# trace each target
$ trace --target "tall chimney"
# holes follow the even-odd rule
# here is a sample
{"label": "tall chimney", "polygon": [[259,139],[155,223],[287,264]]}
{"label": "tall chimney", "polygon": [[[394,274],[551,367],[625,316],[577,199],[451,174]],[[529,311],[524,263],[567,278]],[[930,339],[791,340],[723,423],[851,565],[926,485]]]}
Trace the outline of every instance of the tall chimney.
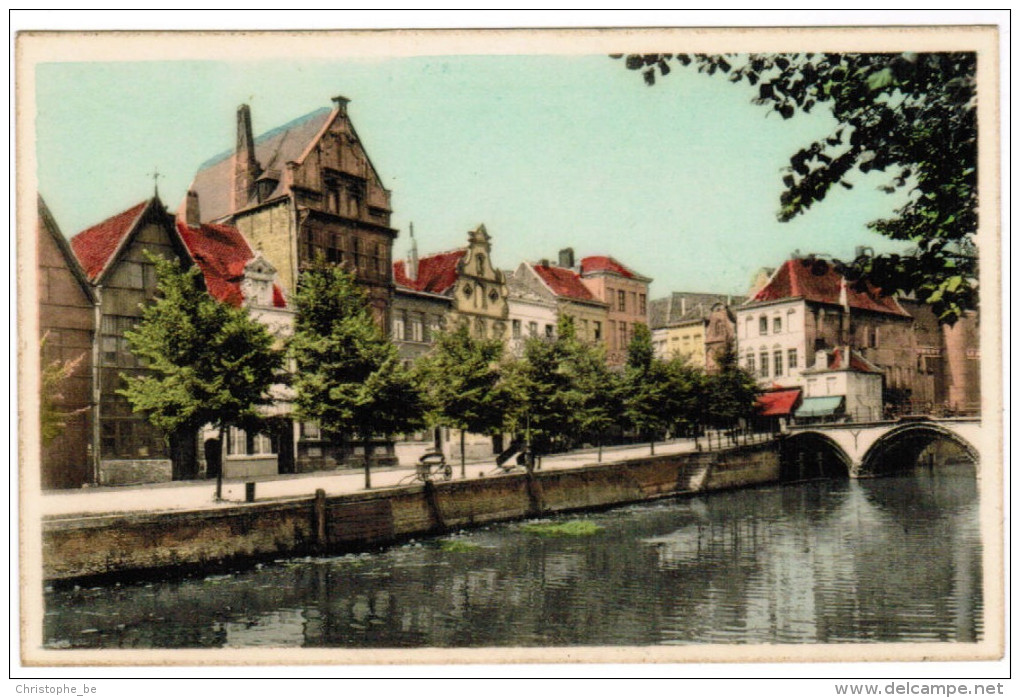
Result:
{"label": "tall chimney", "polygon": [[410,255],[407,266],[407,276],[411,281],[416,281],[419,261],[418,256],[418,252],[416,242],[414,236],[413,221],[409,225],[409,230],[411,242],[411,246]]}
{"label": "tall chimney", "polygon": [[559,262],[559,266],[562,267],[572,269],[574,266],[574,251],[572,247],[568,247],[560,250],[558,254]]}
{"label": "tall chimney", "polygon": [[343,96],[338,95],[333,97],[332,100],[336,109],[343,115],[346,115],[347,111],[347,106],[351,100]]}
{"label": "tall chimney", "polygon": [[236,211],[245,208],[254,192],[256,180],[260,172],[260,168],[256,158],[250,111],[248,104],[242,104],[237,111],[237,141],[234,160],[234,177],[233,210]]}
{"label": "tall chimney", "polygon": [[185,221],[189,228],[199,228],[201,224],[200,215],[199,198],[197,192],[190,190],[187,193],[185,203]]}

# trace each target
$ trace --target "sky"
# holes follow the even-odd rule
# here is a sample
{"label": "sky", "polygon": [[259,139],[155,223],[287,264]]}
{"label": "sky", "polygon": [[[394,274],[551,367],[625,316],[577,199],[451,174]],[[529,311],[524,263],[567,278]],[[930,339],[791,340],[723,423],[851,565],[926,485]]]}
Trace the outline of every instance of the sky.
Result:
{"label": "sky", "polygon": [[806,214],[784,224],[777,221],[782,169],[797,149],[830,132],[835,122],[825,108],[785,121],[767,108],[751,104],[752,88],[678,67],[653,87],[607,55],[460,55],[328,60],[72,62],[38,64],[36,68],[36,140],[39,190],[66,237],[150,197],[157,168],[160,199],[175,211],[202,161],[234,146],[236,106],[249,103],[256,135],[331,103],[334,94],[349,97],[351,119],[392,198],[395,260],[409,254],[408,225],[413,222],[420,254],[463,246],[468,230],[483,222],[493,239],[493,262],[508,270],[523,260],[555,259],[560,248],[573,247],[577,256],[607,253],[652,280],[652,298],[680,290],[744,294],[757,269],[777,266],[795,250],[849,257],[860,244],[885,252],[897,246],[867,229],[867,222],[890,215],[904,199],[877,191],[885,175],[856,176],[854,190],[838,188]]}

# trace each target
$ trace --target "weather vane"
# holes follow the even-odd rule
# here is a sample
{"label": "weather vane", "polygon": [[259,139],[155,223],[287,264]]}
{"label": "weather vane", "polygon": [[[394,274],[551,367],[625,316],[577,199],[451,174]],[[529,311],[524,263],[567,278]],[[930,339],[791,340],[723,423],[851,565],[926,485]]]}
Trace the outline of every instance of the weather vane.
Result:
{"label": "weather vane", "polygon": [[158,171],[158,167],[154,167],[154,170],[151,175],[154,181],[154,196],[158,198],[158,178],[162,176]]}

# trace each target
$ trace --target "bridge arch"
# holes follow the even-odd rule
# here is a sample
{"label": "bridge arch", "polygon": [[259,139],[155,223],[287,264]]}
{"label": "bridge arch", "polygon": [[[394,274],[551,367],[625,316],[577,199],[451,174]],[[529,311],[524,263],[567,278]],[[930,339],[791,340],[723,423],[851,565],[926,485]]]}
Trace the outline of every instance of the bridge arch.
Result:
{"label": "bridge arch", "polygon": [[803,431],[786,436],[780,443],[780,480],[790,481],[824,477],[848,477],[853,470],[853,460],[837,442],[826,434],[814,431]]}
{"label": "bridge arch", "polygon": [[859,474],[863,476],[879,475],[915,465],[923,451],[932,444],[941,440],[948,441],[958,446],[969,461],[977,467],[980,461],[979,452],[975,446],[953,429],[938,423],[926,421],[917,421],[896,426],[878,438],[863,455],[860,461]]}

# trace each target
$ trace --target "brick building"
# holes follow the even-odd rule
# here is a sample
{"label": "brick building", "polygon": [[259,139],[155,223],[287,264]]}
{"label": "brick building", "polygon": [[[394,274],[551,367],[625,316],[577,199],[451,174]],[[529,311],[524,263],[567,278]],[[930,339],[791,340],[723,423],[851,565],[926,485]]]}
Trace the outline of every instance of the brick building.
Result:
{"label": "brick building", "polygon": [[392,297],[391,254],[397,231],[390,227],[390,192],[384,187],[348,115],[348,99],[335,96],[333,107],[316,110],[254,138],[249,105],[238,108],[236,147],[203,163],[190,188],[201,197],[203,221],[228,222],[237,227],[254,248],[276,269],[285,295],[293,292],[300,269],[321,255],[326,261],[343,265],[354,273],[358,282],[366,291],[373,314],[381,326],[387,328]]}
{"label": "brick building", "polygon": [[[607,364],[618,368],[626,363],[627,349],[637,324],[648,325],[648,287],[652,280],[635,272],[610,256],[598,255],[582,258],[579,265],[580,279],[593,295],[607,305],[607,328],[604,336],[607,347]],[[573,267],[573,251],[569,248],[561,252],[560,266]]]}
{"label": "brick building", "polygon": [[42,443],[40,468],[41,484],[44,489],[78,487],[96,481],[91,459],[93,340],[95,321],[95,295],[78,261],[40,195],[38,199],[37,240],[37,256],[40,340],[44,339],[41,362],[43,368],[57,361],[74,368],[57,388],[58,395],[52,405],[63,417],[64,426],[60,433]]}

